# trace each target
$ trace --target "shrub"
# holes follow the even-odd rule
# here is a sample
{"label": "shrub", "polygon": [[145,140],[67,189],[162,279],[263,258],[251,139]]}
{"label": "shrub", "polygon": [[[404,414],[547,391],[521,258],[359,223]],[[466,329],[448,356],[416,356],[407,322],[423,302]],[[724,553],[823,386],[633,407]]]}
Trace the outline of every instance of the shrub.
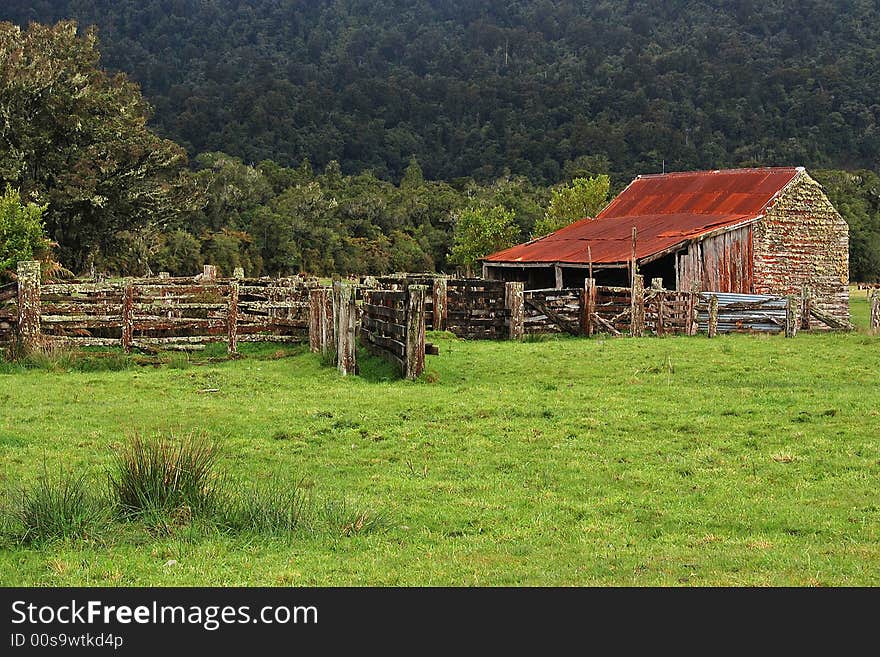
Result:
{"label": "shrub", "polygon": [[180,439],[159,436],[150,438],[135,436],[114,456],[114,467],[108,476],[112,496],[124,516],[132,516],[150,512],[178,512],[183,508],[194,514],[207,514],[211,512],[217,497],[219,477],[215,469],[219,455],[215,444],[202,434],[190,434]]}
{"label": "shrub", "polygon": [[18,541],[25,544],[40,543],[55,539],[84,538],[95,537],[107,521],[106,506],[103,500],[89,491],[84,476],[61,470],[56,476],[45,473],[29,487],[13,492],[9,528]]}

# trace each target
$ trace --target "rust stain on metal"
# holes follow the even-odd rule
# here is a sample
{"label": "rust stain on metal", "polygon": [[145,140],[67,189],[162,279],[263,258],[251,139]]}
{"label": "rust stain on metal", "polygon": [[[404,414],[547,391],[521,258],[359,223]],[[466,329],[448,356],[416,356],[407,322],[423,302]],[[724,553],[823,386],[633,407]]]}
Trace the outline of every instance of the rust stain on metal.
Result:
{"label": "rust stain on metal", "polygon": [[636,258],[641,259],[707,234],[753,220],[763,215],[781,192],[802,170],[797,168],[765,168],[652,175],[638,177],[594,219],[584,219],[542,238],[495,253],[486,258],[486,262],[535,263],[609,264],[626,263],[631,257],[631,238],[633,227],[638,231]]}

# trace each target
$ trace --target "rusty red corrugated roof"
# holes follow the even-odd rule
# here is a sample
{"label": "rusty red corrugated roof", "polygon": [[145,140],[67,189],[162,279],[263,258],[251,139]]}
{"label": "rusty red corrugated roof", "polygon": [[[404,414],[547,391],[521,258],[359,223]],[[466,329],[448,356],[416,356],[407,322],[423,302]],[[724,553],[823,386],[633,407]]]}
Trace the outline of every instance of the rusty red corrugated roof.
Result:
{"label": "rusty red corrugated roof", "polygon": [[779,194],[803,169],[788,167],[685,172],[639,176],[594,219],[583,219],[544,237],[487,256],[486,262],[562,263],[583,264],[588,262],[586,247],[590,247],[593,264],[625,263],[631,258],[633,226],[637,229],[636,257],[642,259],[713,231],[735,226],[762,216]]}

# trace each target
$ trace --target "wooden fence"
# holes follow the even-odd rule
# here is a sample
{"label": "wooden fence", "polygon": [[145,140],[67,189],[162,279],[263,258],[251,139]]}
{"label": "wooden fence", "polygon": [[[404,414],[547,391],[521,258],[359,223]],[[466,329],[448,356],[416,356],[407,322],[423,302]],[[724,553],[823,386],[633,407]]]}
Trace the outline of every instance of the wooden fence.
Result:
{"label": "wooden fence", "polygon": [[877,331],[880,330],[880,289],[874,289],[871,295],[870,326],[873,331]]}
{"label": "wooden fence", "polygon": [[577,289],[544,289],[523,291],[524,316],[523,321],[523,334],[544,334],[565,333],[575,335],[583,334],[582,317],[582,291]]}
{"label": "wooden fence", "polygon": [[[229,353],[236,353],[238,342],[302,342],[309,338],[309,289],[314,283],[297,277],[277,279],[214,279],[211,266],[201,276],[184,278],[142,278],[111,282],[75,281],[40,285],[38,264],[35,270],[31,263],[20,263],[17,286],[18,306],[11,311],[8,298],[0,308],[0,340],[9,341],[7,325],[15,311],[18,332],[26,346],[48,341],[69,343],[75,346],[122,346],[127,352],[133,348],[148,351],[158,349],[196,350],[211,342],[227,342]],[[6,285],[0,300],[10,296]]]}
{"label": "wooden fence", "polygon": [[365,290],[362,310],[360,335],[362,344],[371,352],[396,364],[404,377],[411,380],[416,378],[423,372],[425,363],[425,331],[426,319],[425,304],[427,295],[425,286],[417,285],[408,285],[404,290]]}
{"label": "wooden fence", "polygon": [[503,339],[510,336],[509,319],[512,312],[506,306],[506,286],[504,282],[481,279],[448,279],[447,283],[446,296],[447,303],[446,314],[446,329],[460,337],[470,339]]}
{"label": "wooden fence", "polygon": [[15,282],[0,286],[0,347],[6,346],[14,342],[17,333],[18,303],[18,286]]}

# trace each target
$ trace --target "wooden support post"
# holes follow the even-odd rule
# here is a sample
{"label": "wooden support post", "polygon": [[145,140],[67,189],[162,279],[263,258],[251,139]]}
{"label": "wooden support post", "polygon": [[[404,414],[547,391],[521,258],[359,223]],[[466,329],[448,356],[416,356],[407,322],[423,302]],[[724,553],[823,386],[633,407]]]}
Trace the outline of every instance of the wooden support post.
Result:
{"label": "wooden support post", "polygon": [[238,315],[239,293],[239,283],[237,279],[230,282],[227,303],[227,315],[226,319],[227,325],[228,347],[228,353],[231,355],[237,354],[238,334]]}
{"label": "wooden support post", "polygon": [[348,282],[336,281],[333,285],[333,311],[336,342],[337,366],[338,371],[344,376],[357,373],[356,348],[356,329],[357,309],[355,304],[354,287]]}
{"label": "wooden support post", "polygon": [[634,284],[635,277],[638,273],[637,260],[637,228],[633,225],[632,232],[631,250],[630,267],[630,274],[631,288]]}
{"label": "wooden support post", "polygon": [[698,306],[700,298],[698,288],[694,285],[689,293],[688,291],[688,322],[686,330],[687,335],[692,336],[696,336],[699,330],[698,313]]}
{"label": "wooden support post", "polygon": [[797,315],[798,305],[796,297],[792,295],[786,296],[786,312],[784,334],[786,338],[792,338],[796,336],[798,325],[798,319]]}
{"label": "wooden support post", "polygon": [[644,277],[638,274],[633,277],[633,284],[631,288],[631,335],[634,337],[641,337],[644,335],[645,313],[645,300]]}
{"label": "wooden support post", "polygon": [[587,248],[588,260],[588,279],[594,279],[593,272],[593,263],[591,247],[589,244]]}
{"label": "wooden support post", "polygon": [[[665,300],[662,293],[654,296],[657,305],[656,322],[655,332],[657,336],[661,336],[665,334],[665,329],[664,322],[666,321],[664,309],[665,309]],[[654,279],[655,282],[658,279]]]}
{"label": "wooden support post", "polygon": [[309,303],[309,334],[310,350],[314,353],[320,353],[325,357],[329,355],[334,340],[333,327],[333,315],[332,300],[328,288],[319,287],[310,290]]}
{"label": "wooden support post", "polygon": [[425,360],[425,301],[428,287],[421,285],[410,285],[407,291],[406,324],[406,333],[405,342],[406,348],[404,377],[409,380],[414,380],[424,372]]}
{"label": "wooden support post", "polygon": [[446,329],[447,310],[447,281],[446,277],[439,277],[434,280],[432,292],[433,298],[433,315],[432,322],[433,330],[438,331],[442,331]]}
{"label": "wooden support post", "polygon": [[209,283],[216,281],[217,277],[217,267],[214,265],[204,265],[203,269],[202,280]]}
{"label": "wooden support post", "polygon": [[26,353],[34,350],[39,346],[41,333],[41,311],[40,300],[41,270],[39,261],[25,261],[17,263],[18,295],[18,333],[22,348]]}
{"label": "wooden support post", "polygon": [[875,331],[880,330],[880,289],[874,289],[871,296],[871,328]]}
{"label": "wooden support post", "polygon": [[584,335],[589,336],[593,335],[594,331],[594,316],[597,298],[597,289],[595,279],[590,277],[585,280],[584,289],[582,293],[581,311],[581,329]]}
{"label": "wooden support post", "polygon": [[802,289],[801,305],[800,324],[800,330],[810,330],[811,326],[810,320],[810,316],[812,304],[812,295],[811,291],[807,286]]}
{"label": "wooden support post", "polygon": [[121,345],[125,353],[130,353],[133,341],[134,325],[134,287],[130,280],[126,280],[123,289]]}
{"label": "wooden support post", "polygon": [[505,308],[510,311],[508,333],[508,338],[512,340],[522,340],[524,333],[524,283],[520,282],[507,282],[505,285]]}
{"label": "wooden support post", "polygon": [[555,280],[555,289],[561,289],[564,287],[563,282],[563,271],[561,266],[557,264],[554,266]]}
{"label": "wooden support post", "polygon": [[718,299],[716,295],[712,295],[709,299],[708,326],[708,337],[713,338],[717,336],[718,328]]}

